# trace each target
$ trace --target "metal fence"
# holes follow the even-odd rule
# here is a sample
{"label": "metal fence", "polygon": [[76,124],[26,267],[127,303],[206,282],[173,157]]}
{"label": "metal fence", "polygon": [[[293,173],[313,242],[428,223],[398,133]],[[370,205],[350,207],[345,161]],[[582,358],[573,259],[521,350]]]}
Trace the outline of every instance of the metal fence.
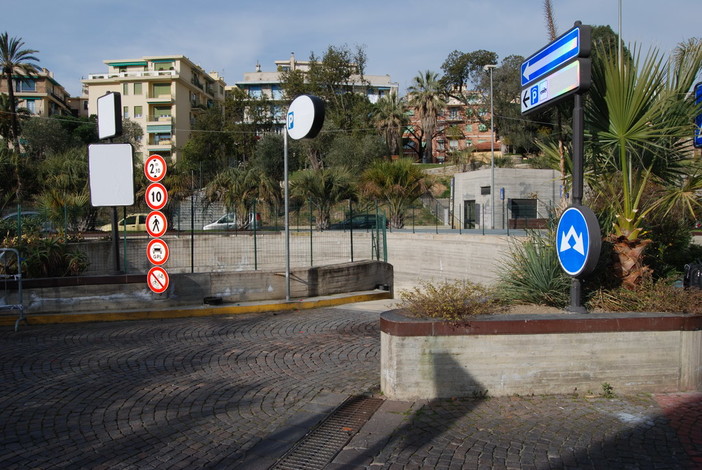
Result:
{"label": "metal fence", "polygon": [[[249,212],[257,223],[238,228],[234,226],[213,229],[205,228],[229,212],[222,205],[208,204],[195,196],[183,201],[171,201],[163,212],[167,216],[169,229],[161,239],[165,242],[169,253],[164,268],[171,273],[217,272],[252,270],[283,270],[286,264],[286,243],[283,208],[256,205],[249,208]],[[0,227],[0,243],[11,248],[20,248],[23,260],[34,256],[33,250],[45,250],[47,245],[57,249],[55,244],[47,240],[65,240],[66,257],[77,251],[88,262],[81,275],[128,274],[145,274],[152,266],[147,255],[147,246],[151,238],[143,226],[127,227],[123,221],[131,216],[150,212],[121,208],[117,209],[119,230],[117,240],[113,240],[112,231],[71,231],[80,224],[71,221],[70,211],[63,211],[63,217],[49,217],[40,211],[25,209],[5,216]],[[386,219],[380,208],[348,204],[332,211],[330,221],[338,225],[333,229],[318,230],[314,208],[309,203],[295,208],[290,214],[289,256],[291,268],[317,266],[363,260],[387,260]],[[373,217],[374,227],[338,227],[339,223],[363,214]],[[112,211],[108,208],[102,210],[95,224],[96,228],[110,223]],[[30,235],[21,246],[17,246],[18,234]]]}

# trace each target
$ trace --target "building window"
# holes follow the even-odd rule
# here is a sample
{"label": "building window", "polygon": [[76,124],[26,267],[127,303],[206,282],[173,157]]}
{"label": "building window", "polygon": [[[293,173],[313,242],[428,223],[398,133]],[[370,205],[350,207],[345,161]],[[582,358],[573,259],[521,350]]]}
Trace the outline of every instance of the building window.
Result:
{"label": "building window", "polygon": [[533,219],[537,218],[537,199],[510,199],[510,205],[511,217],[514,219]]}
{"label": "building window", "polygon": [[125,96],[127,96],[129,94],[128,89],[129,84],[127,83],[123,83],[122,95]]}
{"label": "building window", "polygon": [[449,119],[454,120],[460,119],[459,118],[458,108],[450,108],[449,111]]}
{"label": "building window", "polygon": [[143,114],[143,107],[141,106],[134,106],[134,118],[141,118]]}
{"label": "building window", "polygon": [[481,186],[480,191],[481,189],[481,195],[489,195],[491,192],[491,186]]}
{"label": "building window", "polygon": [[123,109],[123,119],[128,119],[129,117],[129,108],[128,106],[124,106]]}
{"label": "building window", "polygon": [[166,96],[170,96],[171,92],[171,87],[170,83],[158,83],[153,85],[153,96],[156,97]]}
{"label": "building window", "polygon": [[479,132],[487,132],[488,130],[488,129],[487,125],[483,124],[479,124],[478,129],[479,127]]}
{"label": "building window", "polygon": [[15,81],[15,90],[19,92],[23,92],[36,91],[36,80],[29,78],[23,78]]}
{"label": "building window", "polygon": [[446,150],[445,149],[445,141],[443,140],[438,140],[437,143],[437,150],[442,151]]}
{"label": "building window", "polygon": [[262,90],[261,86],[256,85],[249,87],[249,95],[253,98],[261,98],[262,96]]}
{"label": "building window", "polygon": [[172,61],[166,61],[164,62],[160,62],[154,63],[154,71],[170,70],[174,69],[174,62]]}
{"label": "building window", "polygon": [[25,103],[25,107],[28,111],[29,113],[33,114],[37,113],[36,112],[35,100],[26,100]]}
{"label": "building window", "polygon": [[133,87],[134,95],[142,95],[142,83],[140,82],[136,83],[134,83]]}
{"label": "building window", "polygon": [[449,140],[449,148],[453,151],[457,151],[459,147],[459,143],[458,140]]}

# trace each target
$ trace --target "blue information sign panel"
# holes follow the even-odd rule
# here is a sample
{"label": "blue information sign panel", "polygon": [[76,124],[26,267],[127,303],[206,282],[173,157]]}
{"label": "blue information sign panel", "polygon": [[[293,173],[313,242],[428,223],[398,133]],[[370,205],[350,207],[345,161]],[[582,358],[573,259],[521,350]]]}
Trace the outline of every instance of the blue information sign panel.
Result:
{"label": "blue information sign panel", "polygon": [[599,258],[601,247],[601,237],[599,224],[594,214],[589,208],[582,206],[571,206],[564,212],[559,221],[556,234],[556,247],[560,265],[567,274],[573,277],[579,277],[584,276],[592,272],[596,266]]}
{"label": "blue information sign panel", "polygon": [[589,57],[591,46],[591,27],[586,25],[579,25],[570,30],[527,59],[521,66],[521,86],[524,87],[540,78],[550,74],[573,59],[580,57]]}
{"label": "blue information sign panel", "polygon": [[[702,148],[702,110],[696,117],[695,121],[696,125],[694,136],[694,146],[698,148]],[[702,106],[702,81],[695,86],[695,101],[698,105]]]}

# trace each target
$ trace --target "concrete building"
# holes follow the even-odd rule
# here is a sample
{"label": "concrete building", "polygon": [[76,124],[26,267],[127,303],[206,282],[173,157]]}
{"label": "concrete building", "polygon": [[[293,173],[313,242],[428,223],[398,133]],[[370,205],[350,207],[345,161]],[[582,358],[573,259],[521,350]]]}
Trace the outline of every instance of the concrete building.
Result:
{"label": "concrete building", "polygon": [[[275,60],[275,71],[264,72],[258,63],[254,72],[245,72],[242,81],[236,82],[234,86],[245,91],[253,98],[260,98],[264,97],[274,102],[273,111],[273,117],[280,131],[285,121],[284,112],[287,108],[284,94],[281,84],[281,72],[298,70],[306,73],[310,68],[310,61],[303,61],[297,60],[293,52],[288,60]],[[393,92],[398,93],[399,84],[392,81],[390,75],[365,75],[361,76],[355,75],[351,77],[351,85],[356,92],[366,95],[371,103],[376,103],[380,98]]]}
{"label": "concrete building", "polygon": [[172,161],[177,160],[177,149],[186,143],[191,133],[191,127],[196,115],[216,103],[224,101],[226,82],[215,72],[207,72],[183,55],[149,56],[138,59],[103,61],[109,67],[106,73],[91,74],[82,82],[87,93],[89,114],[96,114],[98,98],[109,92],[121,92],[122,115],[142,126],[144,136],[141,148],[134,151],[143,159],[145,155],[158,154]]}
{"label": "concrete building", "polygon": [[[45,68],[33,75],[13,75],[13,88],[18,109],[23,108],[29,111],[30,115],[45,117],[60,115],[72,115],[68,102],[69,94],[54,78],[54,74]],[[0,93],[8,94],[7,81],[4,76],[0,76]]]}
{"label": "concrete building", "polygon": [[[556,170],[504,168],[495,168],[495,185],[493,198],[491,183],[492,179],[491,169],[454,174],[453,183],[453,198],[452,202],[454,217],[464,229],[491,228],[499,229],[514,228],[531,228],[542,227],[549,216],[552,209],[559,203],[561,195],[560,175]],[[492,203],[494,199],[494,226],[492,219]]]}

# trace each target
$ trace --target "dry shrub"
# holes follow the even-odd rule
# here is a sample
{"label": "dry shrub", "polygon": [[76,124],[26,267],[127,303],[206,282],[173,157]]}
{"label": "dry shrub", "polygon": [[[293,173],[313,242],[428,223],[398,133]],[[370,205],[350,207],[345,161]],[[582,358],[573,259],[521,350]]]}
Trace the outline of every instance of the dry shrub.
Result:
{"label": "dry shrub", "polygon": [[653,312],[702,314],[702,289],[691,288],[687,289],[674,286],[662,279],[657,281],[646,281],[632,290],[621,288],[610,290],[600,290],[594,293],[588,302],[589,311],[608,312]]}
{"label": "dry shrub", "polygon": [[463,280],[457,281],[443,281],[437,284],[433,284],[425,281],[411,290],[402,290],[399,295],[401,300],[400,307],[405,309],[410,314],[415,317],[444,319],[450,321],[459,321],[475,315],[496,313],[504,310],[504,305],[497,298],[492,289]]}

